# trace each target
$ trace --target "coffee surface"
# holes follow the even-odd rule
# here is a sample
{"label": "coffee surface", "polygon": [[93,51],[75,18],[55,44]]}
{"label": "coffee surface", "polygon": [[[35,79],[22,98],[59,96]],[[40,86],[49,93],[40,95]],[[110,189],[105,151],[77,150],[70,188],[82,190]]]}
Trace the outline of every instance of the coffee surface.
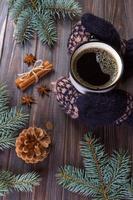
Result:
{"label": "coffee surface", "polygon": [[103,85],[109,81],[110,79],[110,75],[106,73],[103,72],[101,68],[99,63],[97,61],[96,57],[96,53],[92,52],[88,52],[90,53],[86,53],[79,58],[77,62],[77,72],[80,78],[86,82],[92,85],[97,86]]}

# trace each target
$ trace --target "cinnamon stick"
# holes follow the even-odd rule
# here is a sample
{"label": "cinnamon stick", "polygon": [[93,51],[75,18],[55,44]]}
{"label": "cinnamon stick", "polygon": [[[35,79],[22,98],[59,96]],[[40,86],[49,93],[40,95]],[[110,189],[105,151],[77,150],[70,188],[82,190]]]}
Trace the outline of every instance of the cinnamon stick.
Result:
{"label": "cinnamon stick", "polygon": [[31,85],[36,82],[36,78],[37,76],[38,80],[47,74],[51,71],[52,71],[53,67],[54,66],[47,61],[46,61],[42,64],[41,68],[40,66],[35,68],[32,68],[34,69],[30,72],[24,73],[24,76],[22,73],[22,76],[18,77],[15,81],[17,87],[23,91],[25,90]]}

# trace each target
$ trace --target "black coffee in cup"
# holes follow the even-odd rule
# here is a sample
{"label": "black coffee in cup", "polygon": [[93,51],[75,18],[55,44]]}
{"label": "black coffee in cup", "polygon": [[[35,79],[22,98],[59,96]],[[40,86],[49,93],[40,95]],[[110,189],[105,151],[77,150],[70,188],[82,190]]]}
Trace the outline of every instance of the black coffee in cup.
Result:
{"label": "black coffee in cup", "polygon": [[[98,47],[99,43],[102,44],[97,42],[95,46],[95,42],[89,49],[89,46],[84,47],[84,45],[79,47],[74,53],[72,57],[71,64],[71,79],[73,78],[75,83],[77,83],[81,88],[82,86],[91,90],[105,90],[113,85],[118,79],[122,71],[122,63],[119,56],[115,50],[111,47],[110,46],[103,43],[105,45],[101,46]],[[118,56],[119,60],[118,62],[117,58]],[[109,50],[107,49],[109,46]]]}
{"label": "black coffee in cup", "polygon": [[88,50],[88,52],[86,52],[78,59],[74,69],[73,69],[75,74],[81,83],[87,86],[95,86],[99,87],[103,85],[108,84],[109,85],[115,78],[117,76],[118,70],[117,62],[115,60],[108,52],[94,48],[95,49]]}
{"label": "black coffee in cup", "polygon": [[76,66],[75,70],[77,74],[80,78],[81,81],[81,78],[83,82],[89,84],[96,86],[98,86],[102,85],[106,83],[110,80],[110,75],[106,73],[103,72],[101,68],[99,63],[96,60],[96,54],[92,52],[90,53],[85,53],[85,54],[81,56],[77,62],[77,68]]}

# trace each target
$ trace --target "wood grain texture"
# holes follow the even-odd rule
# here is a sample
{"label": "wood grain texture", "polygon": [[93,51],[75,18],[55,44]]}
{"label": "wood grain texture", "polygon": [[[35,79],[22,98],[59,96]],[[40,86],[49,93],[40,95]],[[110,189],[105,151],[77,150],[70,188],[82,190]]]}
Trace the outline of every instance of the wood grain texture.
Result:
{"label": "wood grain texture", "polygon": [[[79,142],[85,132],[84,128],[79,124],[69,118],[63,113],[56,100],[54,94],[51,94],[49,98],[47,97],[41,98],[38,94],[36,88],[40,83],[48,84],[52,81],[54,81],[61,76],[67,76],[69,69],[69,62],[70,58],[67,52],[67,41],[73,24],[69,21],[61,22],[57,24],[58,32],[58,42],[55,48],[51,50],[47,47],[42,45],[37,38],[32,41],[31,45],[27,45],[23,48],[16,44],[13,38],[13,24],[8,14],[7,0],[1,0],[0,3],[0,81],[8,83],[9,93],[11,97],[11,105],[19,104],[22,93],[16,87],[14,83],[17,74],[26,71],[27,67],[23,62],[23,58],[26,53],[31,53],[36,54],[37,58],[50,60],[54,65],[55,69],[55,73],[42,80],[35,86],[31,87],[26,93],[31,94],[35,97],[37,103],[32,106],[33,107],[27,111],[30,113],[30,118],[28,126],[35,125],[39,127],[44,127],[45,122],[48,120],[52,121],[54,125],[54,129],[52,133],[53,145],[51,153],[48,159],[41,163],[34,165],[27,165],[16,156],[14,149],[8,151],[0,152],[0,169],[9,169],[16,173],[26,172],[30,170],[37,170],[42,177],[42,181],[40,186],[34,189],[33,193],[19,193],[15,192],[10,194],[6,197],[0,199],[3,200],[86,200],[88,199],[66,191],[59,187],[56,183],[55,175],[59,166],[66,164],[72,164],[78,167],[82,167],[82,158],[80,157],[79,146]],[[133,0],[78,0],[83,8],[83,12],[90,12],[106,19],[113,23],[122,36],[127,39],[133,37]],[[96,137],[100,137],[102,142],[105,146],[107,152],[111,153],[113,149],[123,148],[129,151],[133,158],[133,128],[123,125],[120,127],[109,126],[96,129],[95,132]],[[132,77],[126,81],[121,83],[120,87],[128,91],[133,95],[133,74]]]}

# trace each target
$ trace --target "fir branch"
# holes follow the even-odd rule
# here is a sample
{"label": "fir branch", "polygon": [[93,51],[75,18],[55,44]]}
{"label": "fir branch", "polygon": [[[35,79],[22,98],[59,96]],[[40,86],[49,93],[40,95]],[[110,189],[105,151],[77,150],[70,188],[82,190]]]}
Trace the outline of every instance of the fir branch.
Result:
{"label": "fir branch", "polygon": [[9,112],[9,110],[1,116],[0,121],[0,150],[3,150],[11,147],[14,146],[16,138],[18,134],[18,130],[19,130],[24,127],[28,120],[29,115],[25,113],[24,113],[22,109],[14,108],[12,108]]}
{"label": "fir branch", "polygon": [[14,176],[12,172],[8,171],[6,171],[2,170],[1,172],[0,170],[0,185],[3,184],[3,187],[1,188],[0,186],[0,193],[2,193],[2,196],[4,196],[5,192],[1,192],[3,191],[3,189],[6,190],[6,191],[7,194],[9,190],[7,189],[9,188],[11,184],[9,183],[13,180],[12,179],[14,180]]}
{"label": "fir branch", "polygon": [[9,98],[7,90],[7,86],[3,84],[0,83],[0,150],[3,150],[11,147],[14,146],[17,134],[18,134],[18,130],[19,130],[24,127],[28,120],[29,115],[28,115],[20,108],[15,107],[15,108],[10,109],[9,106]]}
{"label": "fir branch", "polygon": [[[112,190],[117,187],[118,183],[123,184],[121,185],[125,184],[125,180],[127,180],[126,185],[129,181],[128,178],[130,174],[130,170],[131,168],[129,156],[128,157],[127,153],[121,152],[114,152],[111,157],[110,162],[110,167],[108,171],[109,174],[111,174],[110,179],[108,182],[108,190]],[[126,165],[126,169],[125,167]]]}
{"label": "fir branch", "polygon": [[69,166],[65,166],[64,168],[60,168],[58,174],[56,175],[58,184],[62,186],[70,191],[81,194],[85,196],[89,196],[93,197],[98,191],[98,187],[92,184],[84,170],[73,168],[75,167]]}
{"label": "fir branch", "polygon": [[30,6],[29,1],[30,0],[21,0],[17,1],[19,0],[12,1],[14,0],[9,0],[9,6],[10,14],[15,23],[16,23],[20,14],[26,9],[27,9],[28,6]]}
{"label": "fir branch", "polygon": [[35,32],[37,32],[39,36],[42,43],[44,44],[48,43],[47,44],[52,47],[57,40],[57,34],[56,27],[55,23],[56,17],[61,18],[62,16],[63,20],[67,15],[70,19],[72,19],[77,16],[81,13],[81,8],[78,3],[73,0],[65,1],[67,0],[9,0],[9,10],[12,17],[16,25],[15,32],[15,38],[18,42],[23,43],[26,41],[28,41],[33,38]]}
{"label": "fir branch", "polygon": [[0,150],[4,150],[12,147],[15,145],[16,138],[17,137],[11,134],[9,134],[3,135],[5,134],[0,134]]}
{"label": "fir branch", "polygon": [[84,136],[84,141],[81,142],[81,154],[84,158],[84,164],[87,174],[88,172],[89,177],[92,177],[93,179],[94,175],[96,179],[97,177],[97,181],[99,180],[103,181],[103,177],[104,167],[107,165],[108,161],[108,156],[105,154],[103,145],[99,144],[97,139],[93,138],[92,137],[92,133],[89,133]]}
{"label": "fir branch", "polygon": [[60,169],[57,175],[57,180],[59,184],[70,191],[79,193],[96,200],[115,200],[128,199],[132,199],[133,195],[131,186],[129,190],[129,185],[130,181],[129,176],[131,168],[129,157],[126,153],[121,152],[114,152],[111,158],[110,158],[105,154],[104,149],[102,145],[97,142],[99,141],[91,136],[93,135],[89,133],[84,137],[84,141],[81,144],[81,153],[84,162],[85,170],[76,169],[71,166],[66,166]]}
{"label": "fir branch", "polygon": [[22,175],[19,175],[15,176],[14,182],[12,182],[13,186],[12,186],[15,190],[22,191],[26,191],[24,192],[28,191],[32,191],[33,186],[38,186],[41,179],[40,178],[38,174],[34,172],[30,173],[26,173]]}
{"label": "fir branch", "polygon": [[35,29],[37,32],[42,43],[45,44],[47,43],[49,46],[53,46],[54,44],[57,40],[57,34],[55,26],[55,22],[53,20],[50,16],[50,15],[46,13],[42,14],[44,13],[41,11],[38,13],[36,13],[34,20],[34,25]]}
{"label": "fir branch", "polygon": [[92,133],[89,133],[85,135],[84,140],[85,141],[81,142],[81,154],[84,158],[84,164],[86,172],[87,173],[89,177],[94,178],[91,180],[95,182],[100,185],[99,186],[101,191],[102,198],[108,199],[107,189],[106,185],[104,181],[104,168],[107,164],[108,162],[108,158],[104,151],[104,149],[103,145],[99,144],[98,145],[98,140],[94,138],[92,140]]}
{"label": "fir branch", "polygon": [[27,192],[28,191],[32,191],[32,190],[34,186],[38,186],[40,182],[41,179],[40,178],[38,174],[34,172],[27,173],[20,175],[14,175],[12,172],[8,171],[1,171],[0,174],[0,195],[3,196],[8,193],[14,189],[14,190]]}
{"label": "fir branch", "polygon": [[9,133],[12,134],[12,132],[15,136],[17,130],[23,128],[26,123],[27,123],[28,117],[30,115],[28,115],[21,110],[23,109],[19,109],[16,107],[14,108],[13,108],[8,112],[7,112],[4,114],[3,115],[0,119],[0,134],[5,134]]}
{"label": "fir branch", "polygon": [[37,0],[29,0],[29,1],[31,5],[34,10],[37,10],[39,3],[39,1]]}
{"label": "fir branch", "polygon": [[16,0],[8,0],[9,10],[12,8]]}
{"label": "fir branch", "polygon": [[[26,8],[31,6],[33,9],[36,9],[38,6],[39,1],[37,0],[18,0],[20,1],[16,0],[9,0],[8,2],[10,13],[14,20],[15,18],[17,21],[17,18],[21,12],[26,9]],[[20,13],[19,12],[20,10]]]}
{"label": "fir branch", "polygon": [[6,85],[2,84],[0,84],[0,115],[4,115],[2,114],[5,113],[9,108],[9,98]]}
{"label": "fir branch", "polygon": [[129,185],[128,183],[128,195],[129,193],[128,197],[129,195],[129,200],[133,200],[133,181],[132,177]]}
{"label": "fir branch", "polygon": [[105,173],[105,178],[107,186],[108,193],[110,193],[110,199],[120,199],[124,197],[129,197],[128,192],[128,188],[130,172],[131,166],[129,156],[126,154],[128,153],[122,152],[123,151],[117,152],[115,151],[112,155],[109,161],[109,163],[107,167],[107,169]]}
{"label": "fir branch", "polygon": [[29,8],[26,9],[19,15],[17,23],[15,29],[14,35],[17,42],[20,43],[24,44],[27,40],[28,41],[33,38],[34,34],[33,21],[33,14],[31,9]]}
{"label": "fir branch", "polygon": [[8,189],[7,188],[6,183],[0,180],[0,196],[4,196],[5,193],[8,193]]}
{"label": "fir branch", "polygon": [[71,18],[71,19],[75,17],[80,15],[81,13],[81,7],[80,7],[78,2],[76,2],[73,0],[65,1],[67,0],[41,0],[41,4],[43,8],[44,9],[49,11],[51,15],[55,16],[55,15],[59,18],[63,17],[64,19],[67,16]]}

